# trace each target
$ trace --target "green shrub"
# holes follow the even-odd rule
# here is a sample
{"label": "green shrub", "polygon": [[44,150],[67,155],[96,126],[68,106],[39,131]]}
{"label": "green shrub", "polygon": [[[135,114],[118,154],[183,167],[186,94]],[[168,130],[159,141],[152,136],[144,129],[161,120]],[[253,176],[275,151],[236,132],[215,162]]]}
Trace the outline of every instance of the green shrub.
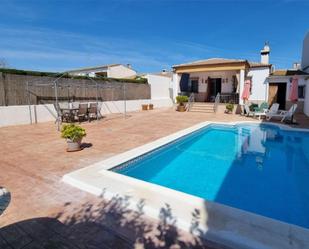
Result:
{"label": "green shrub", "polygon": [[184,105],[182,104],[188,102],[188,97],[183,95],[180,95],[176,97],[176,100],[179,105]]}
{"label": "green shrub", "polygon": [[81,127],[74,124],[63,125],[61,132],[61,137],[64,138],[72,140],[74,142],[76,142],[82,139],[86,134],[85,129]]}
{"label": "green shrub", "polygon": [[226,109],[228,112],[232,112],[234,109],[234,104],[232,103],[228,103],[230,104],[226,104]]}

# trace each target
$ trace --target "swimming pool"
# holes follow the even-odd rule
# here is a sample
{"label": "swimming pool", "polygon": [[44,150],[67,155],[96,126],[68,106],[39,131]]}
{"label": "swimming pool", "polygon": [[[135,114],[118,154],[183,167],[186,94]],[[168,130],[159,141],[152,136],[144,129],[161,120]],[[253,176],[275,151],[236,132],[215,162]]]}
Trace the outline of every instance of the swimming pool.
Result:
{"label": "swimming pool", "polygon": [[216,125],[208,126],[146,154],[112,169],[112,171],[128,176],[190,194],[205,199],[248,211],[293,224],[309,228],[309,133],[298,131],[284,130],[272,125],[260,124]]}

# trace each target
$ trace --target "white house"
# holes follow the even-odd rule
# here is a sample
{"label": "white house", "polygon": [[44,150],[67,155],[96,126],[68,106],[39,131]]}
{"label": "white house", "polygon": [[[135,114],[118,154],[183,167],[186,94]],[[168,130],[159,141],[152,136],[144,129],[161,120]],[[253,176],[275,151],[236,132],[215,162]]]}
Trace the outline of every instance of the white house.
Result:
{"label": "white house", "polygon": [[110,65],[106,65],[91,67],[76,69],[68,71],[67,72],[72,75],[81,76],[86,76],[93,77],[98,76],[112,78],[135,78],[137,74],[137,72],[136,71],[132,69],[130,65],[114,64],[108,64]]}
{"label": "white house", "polygon": [[267,100],[269,104],[275,103],[279,103],[279,109],[284,110],[289,109],[293,103],[289,99],[291,85],[293,77],[296,76],[298,77],[298,101],[297,106],[298,104],[297,112],[304,112],[304,104],[306,93],[306,82],[309,74],[303,71],[296,68],[286,70],[276,70],[270,74],[267,80]]}
{"label": "white house", "polygon": [[291,84],[293,77],[296,76],[298,77],[298,103],[297,112],[303,112],[307,115],[309,115],[309,87],[307,86],[309,83],[309,32],[303,42],[302,60],[301,64],[295,62],[292,69],[276,70],[270,74],[270,75],[267,79],[267,99],[270,104],[275,102],[279,103],[281,109],[289,109],[292,103],[289,99]]}
{"label": "white house", "polygon": [[151,102],[153,102],[157,107],[166,106],[172,106],[173,104],[172,97],[173,99],[172,92],[172,72],[169,72],[165,70],[162,70],[162,72],[150,73],[145,73],[140,75],[140,77],[146,78],[150,86],[151,92]]}
{"label": "white house", "polygon": [[267,43],[261,51],[261,62],[253,62],[243,59],[235,59],[213,58],[186,63],[173,66],[173,92],[174,98],[180,94],[185,94],[189,95],[193,92],[196,102],[214,102],[216,95],[220,92],[220,102],[226,103],[231,102],[242,104],[243,102],[241,95],[244,88],[245,80],[251,80],[251,94],[249,100],[251,102],[260,103],[266,100],[267,91],[266,80],[270,73],[272,67],[269,63],[269,57],[270,49]]}
{"label": "white house", "polygon": [[[304,39],[303,44],[302,59],[301,66],[303,71],[309,74],[309,36],[309,32],[308,32]],[[305,93],[304,108],[304,112],[308,117],[309,115],[309,75],[306,78],[306,85],[307,85]]]}

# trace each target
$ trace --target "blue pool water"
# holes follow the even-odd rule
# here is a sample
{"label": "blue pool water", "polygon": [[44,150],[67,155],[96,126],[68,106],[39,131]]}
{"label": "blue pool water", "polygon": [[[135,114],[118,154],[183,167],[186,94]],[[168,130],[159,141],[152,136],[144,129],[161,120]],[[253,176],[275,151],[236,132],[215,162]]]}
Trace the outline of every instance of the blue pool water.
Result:
{"label": "blue pool water", "polygon": [[304,227],[309,228],[309,133],[282,130],[275,126],[266,125],[242,124],[234,126],[214,125],[202,129],[146,155],[137,160],[125,164],[113,169],[113,171],[132,177],[180,191],[209,200]]}

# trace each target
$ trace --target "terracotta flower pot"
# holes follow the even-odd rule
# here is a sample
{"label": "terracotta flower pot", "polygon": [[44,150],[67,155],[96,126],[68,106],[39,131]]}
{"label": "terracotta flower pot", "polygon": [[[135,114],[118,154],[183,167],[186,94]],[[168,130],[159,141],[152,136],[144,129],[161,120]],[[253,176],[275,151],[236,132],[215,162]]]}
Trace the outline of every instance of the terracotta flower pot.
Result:
{"label": "terracotta flower pot", "polygon": [[186,110],[184,105],[179,105],[177,109],[178,109],[179,112],[185,112]]}
{"label": "terracotta flower pot", "polygon": [[67,152],[72,152],[81,150],[81,140],[83,139],[81,139],[77,141],[72,141],[71,139],[67,139]]}
{"label": "terracotta flower pot", "polygon": [[153,104],[149,104],[148,107],[149,110],[153,110]]}
{"label": "terracotta flower pot", "polygon": [[142,110],[148,110],[148,105],[147,104],[143,104],[142,106]]}

